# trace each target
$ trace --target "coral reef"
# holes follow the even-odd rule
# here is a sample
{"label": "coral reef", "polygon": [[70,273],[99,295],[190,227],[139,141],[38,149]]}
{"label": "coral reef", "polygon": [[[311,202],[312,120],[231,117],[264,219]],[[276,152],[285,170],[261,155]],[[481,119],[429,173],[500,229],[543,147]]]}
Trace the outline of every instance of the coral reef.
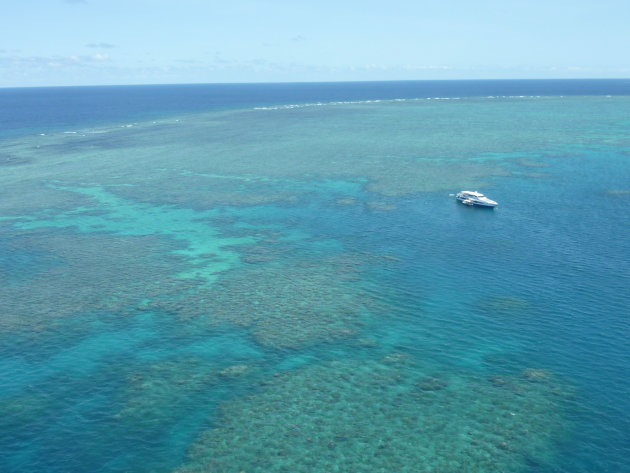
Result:
{"label": "coral reef", "polygon": [[531,172],[527,173],[521,173],[517,174],[518,177],[533,178],[535,179],[546,178],[550,176],[550,174],[541,172]]}
{"label": "coral reef", "polygon": [[[476,135],[485,130],[479,125],[468,140],[452,140],[436,145],[442,138],[443,128],[429,121],[417,120],[418,113],[427,113],[426,105],[402,109],[396,104],[382,104],[378,107],[360,106],[363,126],[357,126],[355,111],[349,106],[341,113],[329,115],[329,110],[292,110],[216,112],[187,117],[171,122],[137,124],[129,128],[104,129],[99,133],[39,137],[30,144],[13,147],[10,154],[12,162],[38,162],[44,155],[48,163],[60,165],[40,173],[38,180],[57,179],[61,173],[70,185],[85,184],[84,162],[90,162],[99,172],[98,183],[105,186],[117,186],[118,195],[135,201],[177,205],[197,209],[225,205],[257,205],[272,202],[291,203],[304,194],[304,177],[311,180],[338,179],[364,180],[371,191],[391,196],[459,187],[463,182],[480,186],[488,177],[508,174],[497,162],[473,162],[466,159],[488,150],[472,144],[482,141]],[[383,108],[395,107],[408,118],[409,126],[415,128],[412,140],[399,136],[412,130],[399,130],[400,120],[395,125],[373,119],[383,117]],[[347,138],[340,142],[330,130],[344,128]],[[309,128],[303,128],[303,120],[318,118]],[[504,144],[494,143],[499,151],[509,151]],[[273,114],[272,127],[264,119],[267,114]],[[233,139],[235,127],[240,130],[238,140]],[[122,186],[121,175],[131,180]],[[129,153],[133,153],[135,160],[128,160]],[[469,128],[476,120],[465,122]]]}
{"label": "coral reef", "polygon": [[347,197],[336,200],[336,204],[344,206],[352,206],[357,204],[357,200],[355,198],[351,197]]}
{"label": "coral reef", "polygon": [[242,376],[250,372],[251,368],[250,366],[243,364],[238,364],[236,365],[232,365],[222,369],[219,373],[220,376],[233,378]]}
{"label": "coral reef", "polygon": [[39,396],[29,393],[3,398],[0,402],[0,438],[14,429],[25,430],[31,430],[44,427],[49,418],[52,414],[49,409],[50,400],[43,396]]}
{"label": "coral reef", "polygon": [[549,386],[510,378],[510,383],[519,387],[518,393],[465,374],[451,377],[451,383],[396,364],[359,360],[332,362],[283,373],[271,378],[257,394],[224,403],[212,428],[201,434],[190,450],[188,461],[175,473],[223,473],[244,471],[255,473],[335,471],[370,472],[410,472],[425,471],[481,473],[525,471],[532,459],[543,463],[553,450],[550,439],[560,430],[558,398],[550,394]]}
{"label": "coral reef", "polygon": [[528,368],[523,371],[523,375],[528,381],[537,382],[546,382],[550,381],[551,377],[551,373],[549,371],[541,369]]}
{"label": "coral reef", "polygon": [[250,206],[277,203],[289,204],[295,203],[304,191],[283,188],[281,182],[268,181],[260,178],[235,176],[219,176],[182,172],[174,175],[167,173],[157,173],[151,177],[148,183],[146,176],[142,186],[128,186],[117,188],[116,193],[123,198],[152,204],[170,204],[193,209],[205,210],[219,206]]}
{"label": "coral reef", "polygon": [[7,153],[0,152],[0,167],[7,166],[16,166],[30,163],[33,161],[30,159],[22,156],[18,156]]}
{"label": "coral reef", "polygon": [[294,348],[351,336],[360,328],[364,317],[378,309],[382,309],[382,305],[367,293],[358,278],[361,260],[349,258],[348,255],[315,260],[297,259],[293,261],[285,259],[280,263],[271,261],[273,253],[269,253],[259,264],[248,264],[224,273],[212,287],[199,291],[177,304],[167,300],[156,302],[156,307],[176,313],[179,318],[186,319],[202,316],[211,324],[234,324],[250,328],[257,341],[264,345],[277,348]]}
{"label": "coral reef", "polygon": [[383,202],[379,202],[371,201],[366,203],[367,207],[371,210],[382,211],[391,211],[396,209],[397,207],[394,205]]}
{"label": "coral reef", "polygon": [[520,165],[525,167],[536,168],[540,168],[549,167],[549,164],[545,162],[532,160],[533,159],[521,158],[523,159],[518,159],[516,162]]}
{"label": "coral reef", "polygon": [[98,234],[83,235],[57,231],[30,231],[11,241],[12,251],[39,252],[49,255],[52,263],[42,267],[11,283],[0,285],[0,297],[4,302],[0,326],[5,330],[36,332],[55,324],[57,319],[92,312],[125,312],[138,305],[144,299],[182,292],[198,283],[194,281],[178,279],[172,276],[177,267],[184,268],[183,259],[171,253],[177,246],[167,240],[151,236],[117,236]]}
{"label": "coral reef", "polygon": [[520,315],[529,309],[531,305],[529,301],[521,297],[509,296],[494,296],[483,299],[479,303],[479,308],[482,312],[492,316],[511,316]]}
{"label": "coral reef", "polygon": [[139,367],[127,375],[128,388],[126,389],[124,407],[114,414],[114,418],[127,422],[131,421],[137,426],[147,424],[156,426],[177,418],[178,414],[190,407],[190,403],[194,395],[220,380],[221,372],[214,364],[199,358],[181,357],[155,363],[145,367]]}
{"label": "coral reef", "polygon": [[429,376],[423,378],[419,380],[416,384],[419,389],[423,391],[435,391],[443,389],[447,387],[448,383],[444,378],[438,377]]}

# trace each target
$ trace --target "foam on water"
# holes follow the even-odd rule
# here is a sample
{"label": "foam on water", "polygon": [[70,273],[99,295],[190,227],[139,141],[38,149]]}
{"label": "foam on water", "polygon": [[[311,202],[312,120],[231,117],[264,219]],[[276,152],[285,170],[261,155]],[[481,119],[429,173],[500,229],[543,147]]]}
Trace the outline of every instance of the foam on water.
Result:
{"label": "foam on water", "polygon": [[[286,104],[274,106],[254,107],[254,110],[281,110],[301,108],[312,107],[335,106],[340,105],[357,105],[364,104],[385,103],[418,102],[430,100],[462,100],[464,97],[456,97],[447,96],[443,97],[429,97],[407,98],[401,98],[369,100],[339,101],[291,104]],[[503,95],[501,96],[492,96],[480,97],[480,99],[494,100],[495,99],[539,99],[544,97],[542,96],[528,96],[522,95],[518,96],[508,95]]]}

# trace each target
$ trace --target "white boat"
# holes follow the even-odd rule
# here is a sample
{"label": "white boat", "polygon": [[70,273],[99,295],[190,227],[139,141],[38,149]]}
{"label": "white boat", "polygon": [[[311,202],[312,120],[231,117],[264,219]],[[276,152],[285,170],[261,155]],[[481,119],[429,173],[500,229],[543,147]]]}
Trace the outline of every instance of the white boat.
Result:
{"label": "white boat", "polygon": [[497,202],[490,199],[483,194],[476,191],[461,191],[456,194],[456,199],[465,205],[487,207],[492,208],[497,206],[499,204]]}

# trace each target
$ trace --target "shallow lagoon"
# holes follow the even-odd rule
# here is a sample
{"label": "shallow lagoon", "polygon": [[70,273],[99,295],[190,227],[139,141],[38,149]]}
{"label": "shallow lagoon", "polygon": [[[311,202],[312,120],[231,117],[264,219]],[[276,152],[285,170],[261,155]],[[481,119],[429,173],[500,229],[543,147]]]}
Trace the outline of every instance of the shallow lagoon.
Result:
{"label": "shallow lagoon", "polygon": [[[200,472],[283,471],[583,472],[628,470],[628,383],[624,375],[630,356],[625,340],[628,272],[628,97],[493,97],[445,100],[419,99],[247,107],[67,129],[6,138],[2,144],[1,250],[2,348],[0,401],[2,468],[6,471]],[[450,194],[466,187],[480,188],[501,204],[494,212],[457,205]]]}

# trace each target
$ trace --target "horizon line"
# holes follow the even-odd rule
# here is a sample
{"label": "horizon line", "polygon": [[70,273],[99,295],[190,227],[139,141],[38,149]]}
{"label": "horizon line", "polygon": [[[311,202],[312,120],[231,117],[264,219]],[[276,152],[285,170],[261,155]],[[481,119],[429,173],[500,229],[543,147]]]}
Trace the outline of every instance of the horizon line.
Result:
{"label": "horizon line", "polygon": [[80,85],[66,85],[0,86],[0,89],[17,89],[72,88],[105,87],[135,87],[158,86],[231,85],[266,85],[331,84],[391,83],[410,82],[488,82],[492,81],[497,82],[549,82],[572,81],[578,82],[599,81],[625,81],[630,80],[630,77],[624,78],[612,77],[602,77],[598,78],[508,78],[462,79],[398,79],[376,80],[350,80],[304,81],[259,81],[225,82],[213,82],[145,83],[98,84]]}

